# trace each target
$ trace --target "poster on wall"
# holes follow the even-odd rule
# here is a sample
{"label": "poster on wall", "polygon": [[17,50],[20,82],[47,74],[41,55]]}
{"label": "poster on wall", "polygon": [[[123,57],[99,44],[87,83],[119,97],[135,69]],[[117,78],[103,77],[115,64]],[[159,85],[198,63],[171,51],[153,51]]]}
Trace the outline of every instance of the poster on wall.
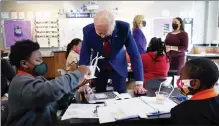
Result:
{"label": "poster on wall", "polygon": [[4,26],[4,34],[5,48],[10,48],[11,46],[12,45],[16,43],[14,42],[24,39],[32,39],[31,30],[31,23],[30,21],[18,20],[5,20],[4,23],[3,28]]}
{"label": "poster on wall", "polygon": [[172,23],[172,19],[165,19],[159,18],[161,19],[154,19],[153,22],[153,30],[154,28],[153,33],[154,33],[153,36],[154,37],[162,38],[163,42],[165,40],[166,36],[170,31],[171,33],[172,27],[171,29]]}
{"label": "poster on wall", "polygon": [[11,19],[18,19],[18,13],[16,12],[11,12]]}
{"label": "poster on wall", "polygon": [[1,18],[4,19],[9,19],[9,12],[1,12]]}
{"label": "poster on wall", "polygon": [[192,44],[192,40],[193,30],[192,31],[193,27],[193,18],[184,18],[183,20],[184,24],[184,28],[187,33],[188,33],[189,43]]}
{"label": "poster on wall", "polygon": [[25,12],[19,12],[18,15],[18,19],[25,19]]}

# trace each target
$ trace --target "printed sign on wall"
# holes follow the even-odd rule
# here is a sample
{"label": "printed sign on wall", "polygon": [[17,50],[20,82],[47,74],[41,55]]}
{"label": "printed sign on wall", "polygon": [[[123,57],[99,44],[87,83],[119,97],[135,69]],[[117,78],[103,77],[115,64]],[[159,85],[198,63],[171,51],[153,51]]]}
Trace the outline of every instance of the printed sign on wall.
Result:
{"label": "printed sign on wall", "polygon": [[32,39],[31,30],[31,23],[30,21],[14,20],[5,20],[4,23],[4,36],[5,44],[5,48],[10,48],[11,46],[11,45],[15,44],[16,41],[24,39]]}

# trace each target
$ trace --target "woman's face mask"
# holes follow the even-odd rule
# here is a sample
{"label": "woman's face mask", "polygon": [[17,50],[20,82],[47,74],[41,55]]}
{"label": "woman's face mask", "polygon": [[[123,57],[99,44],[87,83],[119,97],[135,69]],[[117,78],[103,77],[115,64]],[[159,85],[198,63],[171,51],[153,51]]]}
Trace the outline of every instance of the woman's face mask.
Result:
{"label": "woman's face mask", "polygon": [[142,23],[143,27],[146,27],[146,21],[143,21]]}
{"label": "woman's face mask", "polygon": [[175,31],[178,27],[178,24],[174,23],[173,22],[172,27]]}

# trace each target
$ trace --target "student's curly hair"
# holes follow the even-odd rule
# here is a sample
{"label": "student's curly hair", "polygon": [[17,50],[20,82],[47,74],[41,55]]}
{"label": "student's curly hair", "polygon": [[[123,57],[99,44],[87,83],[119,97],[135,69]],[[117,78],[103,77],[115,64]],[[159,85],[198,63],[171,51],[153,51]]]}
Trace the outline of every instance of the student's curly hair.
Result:
{"label": "student's curly hair", "polygon": [[185,69],[188,74],[188,75],[190,78],[191,79],[199,79],[202,87],[206,89],[212,88],[218,80],[219,76],[219,72],[218,67],[212,60],[205,58],[198,58],[190,60],[185,64]]}
{"label": "student's curly hair", "polygon": [[31,56],[33,52],[39,50],[40,48],[40,47],[38,43],[34,42],[31,40],[23,40],[19,41],[15,41],[17,42],[15,44],[11,46],[10,51],[9,60],[11,64],[17,66],[15,67],[20,68],[20,62],[23,60],[28,60]]}
{"label": "student's curly hair", "polygon": [[159,58],[159,57],[164,55],[165,54],[166,55],[169,62],[170,62],[170,59],[166,51],[166,46],[165,42],[162,41],[161,38],[157,38],[156,37],[152,38],[149,44],[149,47],[147,48],[147,52],[153,52],[157,51],[157,54],[155,58],[152,59],[156,62],[158,61],[157,58]]}
{"label": "student's curly hair", "polygon": [[72,40],[67,46],[67,51],[66,49],[67,53],[66,51],[66,56],[65,56],[67,60],[67,58],[73,46],[77,46],[82,40],[78,38],[76,38]]}

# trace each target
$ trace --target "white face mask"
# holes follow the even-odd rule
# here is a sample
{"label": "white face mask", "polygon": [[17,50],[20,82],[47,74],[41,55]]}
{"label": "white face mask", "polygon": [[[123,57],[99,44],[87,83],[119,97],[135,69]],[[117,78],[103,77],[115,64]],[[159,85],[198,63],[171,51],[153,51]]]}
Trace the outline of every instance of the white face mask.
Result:
{"label": "white face mask", "polygon": [[182,80],[178,80],[177,83],[178,88],[186,88],[191,87],[190,84],[192,80],[193,79],[184,79]]}
{"label": "white face mask", "polygon": [[192,79],[184,79],[182,80],[178,79],[177,82],[177,86],[180,91],[183,95],[187,95],[190,91],[189,92],[189,87],[191,87],[190,82],[191,84]]}

